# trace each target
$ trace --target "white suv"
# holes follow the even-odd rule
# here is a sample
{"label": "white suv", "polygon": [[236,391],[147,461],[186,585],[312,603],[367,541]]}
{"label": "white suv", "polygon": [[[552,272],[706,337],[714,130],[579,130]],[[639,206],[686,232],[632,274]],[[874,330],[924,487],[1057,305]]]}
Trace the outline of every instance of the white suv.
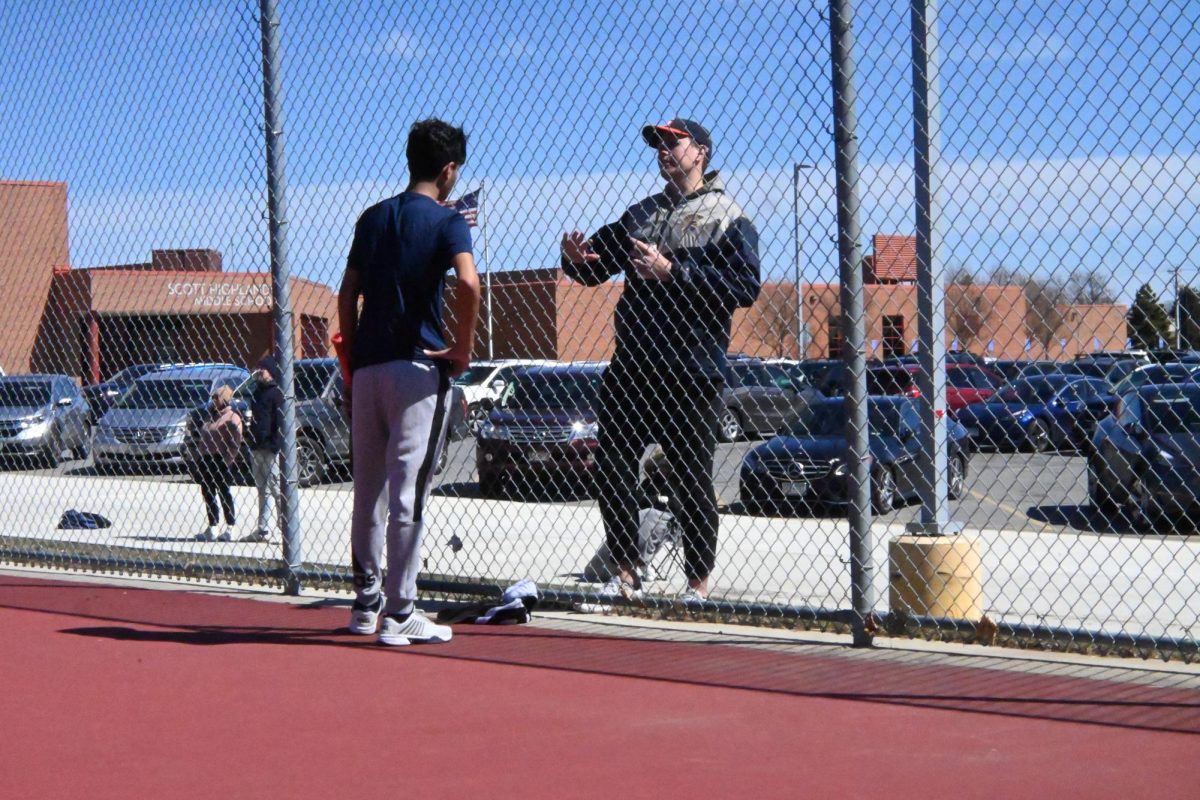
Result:
{"label": "white suv", "polygon": [[515,368],[527,366],[551,366],[560,363],[554,360],[534,359],[502,359],[472,362],[466,370],[453,381],[463,389],[468,407],[468,427],[473,434],[490,410],[481,402],[488,399],[495,403],[511,379]]}

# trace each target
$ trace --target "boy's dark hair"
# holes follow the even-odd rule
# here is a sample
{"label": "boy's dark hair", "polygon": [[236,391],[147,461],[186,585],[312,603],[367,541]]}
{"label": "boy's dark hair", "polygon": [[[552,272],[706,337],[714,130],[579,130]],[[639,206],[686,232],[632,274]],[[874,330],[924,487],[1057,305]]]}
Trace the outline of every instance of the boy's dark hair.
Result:
{"label": "boy's dark hair", "polygon": [[453,162],[462,165],[466,160],[466,149],[467,137],[463,130],[435,118],[416,122],[411,126],[406,151],[411,179],[425,181],[434,179],[446,164]]}

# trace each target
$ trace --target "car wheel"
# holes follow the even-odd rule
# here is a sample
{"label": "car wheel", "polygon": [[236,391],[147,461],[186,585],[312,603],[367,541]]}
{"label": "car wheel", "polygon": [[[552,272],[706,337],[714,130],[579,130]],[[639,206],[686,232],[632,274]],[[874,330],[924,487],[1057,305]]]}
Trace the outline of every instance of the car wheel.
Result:
{"label": "car wheel", "polygon": [[84,428],[80,444],[73,448],[71,452],[74,459],[81,460],[86,460],[90,455],[93,432],[90,426]]}
{"label": "car wheel", "polygon": [[896,501],[896,485],[894,476],[890,469],[883,467],[872,473],[870,482],[872,508],[875,513],[880,514],[888,513],[894,509]]}
{"label": "car wheel", "polygon": [[481,425],[488,417],[488,410],[477,404],[469,406],[467,414],[467,422],[468,430],[472,435],[476,433]]}
{"label": "car wheel", "polygon": [[1107,513],[1116,509],[1111,493],[1103,484],[1100,471],[1093,463],[1089,462],[1087,472],[1087,481],[1089,501],[1093,508],[1100,512]]}
{"label": "car wheel", "polygon": [[1140,478],[1135,478],[1130,488],[1130,500],[1131,522],[1136,531],[1149,533],[1155,530],[1161,518],[1161,511],[1156,500]]}
{"label": "car wheel", "polygon": [[481,474],[479,478],[479,488],[481,496],[485,498],[492,499],[498,498],[503,493],[504,487],[503,480],[500,476]]}
{"label": "car wheel", "polygon": [[62,441],[56,433],[52,432],[48,434],[46,445],[40,455],[40,460],[43,466],[47,468],[55,468],[60,464],[63,448]]}
{"label": "car wheel", "polygon": [[951,456],[948,465],[948,495],[949,499],[957,500],[964,496],[968,468],[966,457],[962,455]]}
{"label": "car wheel", "polygon": [[317,485],[325,476],[328,466],[321,443],[310,435],[302,434],[297,437],[296,444],[297,449],[296,453],[297,461],[299,486],[305,488]]}
{"label": "car wheel", "polygon": [[1049,434],[1045,424],[1039,420],[1033,420],[1026,430],[1026,449],[1031,452],[1036,453],[1042,453],[1046,451],[1050,445]]}
{"label": "car wheel", "polygon": [[727,443],[739,441],[744,437],[744,429],[739,416],[737,412],[732,409],[726,408],[722,412],[718,424],[719,432],[721,441]]}

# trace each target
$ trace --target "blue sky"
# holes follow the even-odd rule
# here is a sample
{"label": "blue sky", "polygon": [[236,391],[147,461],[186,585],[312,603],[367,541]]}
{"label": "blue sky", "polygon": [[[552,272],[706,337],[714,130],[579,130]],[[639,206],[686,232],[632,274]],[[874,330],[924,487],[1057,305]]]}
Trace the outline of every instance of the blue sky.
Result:
{"label": "blue sky", "polygon": [[[336,285],[357,211],[405,185],[403,142],[410,121],[434,114],[464,125],[472,137],[464,192],[486,180],[487,265],[494,270],[552,265],[562,229],[600,225],[659,184],[650,151],[637,138],[640,125],[679,113],[706,121],[716,137],[716,161],[733,193],[760,228],[767,277],[786,279],[793,275],[792,163],[812,163],[801,184],[801,275],[809,281],[836,281],[828,38],[822,3],[634,1],[604,13],[582,0],[485,4],[451,0],[397,3],[281,1],[291,256],[294,273]],[[1123,300],[1147,279],[1162,291],[1176,263],[1185,279],[1199,284],[1200,68],[1200,4],[1150,0],[1139,11],[1100,2],[942,4],[943,247],[946,264],[984,272],[1001,265],[1042,273],[1100,269]],[[70,182],[72,262],[78,266],[139,261],[156,247],[212,247],[225,252],[227,269],[258,270],[266,263],[257,3],[247,0],[172,3],[27,0],[0,8],[0,177]],[[864,234],[913,232],[910,67],[906,3],[858,2],[859,115]]]}

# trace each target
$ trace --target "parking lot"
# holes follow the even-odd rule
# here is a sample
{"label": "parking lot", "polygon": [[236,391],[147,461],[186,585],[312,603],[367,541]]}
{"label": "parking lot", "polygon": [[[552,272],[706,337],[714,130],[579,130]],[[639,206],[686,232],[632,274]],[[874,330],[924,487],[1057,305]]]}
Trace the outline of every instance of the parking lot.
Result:
{"label": "parking lot", "polygon": [[[1078,533],[1134,535],[1133,526],[1119,517],[1111,518],[1094,511],[1087,502],[1086,459],[1072,453],[1012,454],[982,452],[972,456],[965,497],[951,502],[952,518],[968,530],[1034,531],[1045,534]],[[475,470],[475,443],[471,437],[448,444],[446,464],[433,491],[437,494],[465,499],[480,498]],[[3,462],[3,469],[30,475],[62,475],[96,479],[116,478],[150,482],[185,483],[190,481],[185,472],[152,467],[141,470],[128,470],[116,475],[98,473],[89,461],[65,461],[53,470],[36,468],[12,459]],[[757,441],[718,445],[715,466],[715,487],[726,513],[744,513],[738,498],[738,470],[742,457]],[[520,495],[510,498],[530,503],[547,502],[586,506],[595,501],[578,495],[540,492]],[[919,518],[919,505],[910,505],[881,516],[879,521],[898,526]],[[328,480],[317,489],[327,491],[350,491],[352,487],[344,468],[335,468]],[[817,510],[818,516],[838,516],[838,510]],[[1188,535],[1193,531],[1177,528],[1168,534]],[[797,509],[797,516],[812,516],[815,512]]]}

